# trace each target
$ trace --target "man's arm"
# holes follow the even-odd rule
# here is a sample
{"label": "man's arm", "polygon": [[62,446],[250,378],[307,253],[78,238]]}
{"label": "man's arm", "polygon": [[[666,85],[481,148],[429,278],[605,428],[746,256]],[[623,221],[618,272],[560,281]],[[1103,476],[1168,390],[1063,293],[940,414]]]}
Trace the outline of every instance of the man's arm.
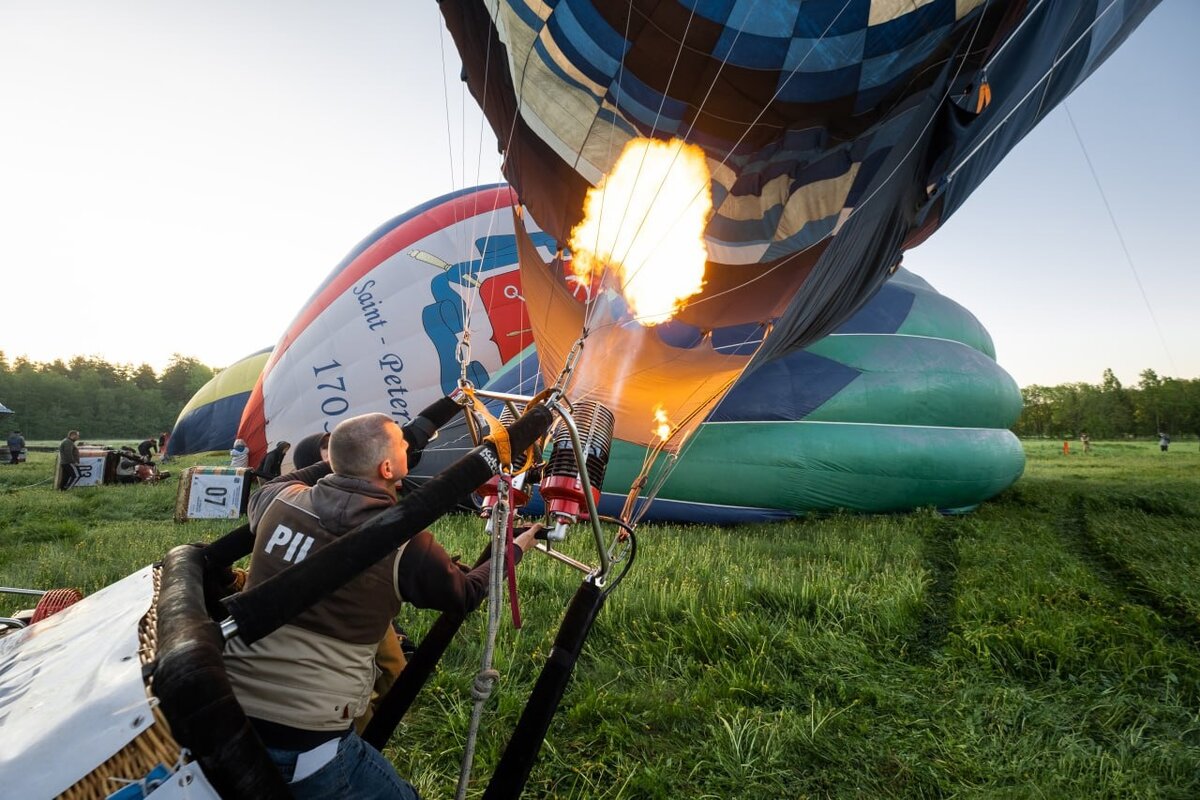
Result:
{"label": "man's arm", "polygon": [[[428,531],[422,531],[407,544],[396,565],[396,584],[403,600],[421,608],[426,608],[464,615],[477,607],[487,595],[490,560],[486,559],[478,566],[464,573]],[[534,546],[534,534],[542,526],[538,525],[523,532],[514,539],[516,550],[514,563],[520,563],[523,554]]]}

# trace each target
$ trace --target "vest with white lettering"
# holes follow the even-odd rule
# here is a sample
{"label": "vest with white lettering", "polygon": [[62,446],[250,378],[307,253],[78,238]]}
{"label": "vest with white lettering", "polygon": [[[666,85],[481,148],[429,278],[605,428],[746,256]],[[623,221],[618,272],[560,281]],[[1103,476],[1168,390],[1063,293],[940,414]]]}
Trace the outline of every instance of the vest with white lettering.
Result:
{"label": "vest with white lettering", "polygon": [[[247,647],[238,637],[226,644],[224,663],[236,694],[247,715],[305,730],[342,730],[366,710],[375,676],[374,653],[402,604],[396,584],[396,564],[402,549],[380,561],[275,632]],[[312,506],[309,488],[296,483],[281,490],[258,520],[247,589],[307,558],[339,536],[324,529]]]}

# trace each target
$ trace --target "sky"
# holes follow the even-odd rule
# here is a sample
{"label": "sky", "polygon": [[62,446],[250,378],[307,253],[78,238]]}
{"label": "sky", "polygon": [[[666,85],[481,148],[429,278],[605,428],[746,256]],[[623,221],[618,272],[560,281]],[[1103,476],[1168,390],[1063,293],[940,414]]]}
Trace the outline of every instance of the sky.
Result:
{"label": "sky", "polygon": [[[190,3],[156,0],[0,0],[0,304],[0,352],[42,361],[82,354],[161,368],[175,352],[221,367],[276,341],[319,283],[350,250],[381,223],[431,198],[462,187],[501,180],[493,136],[458,79],[459,63],[433,2],[376,0]],[[1165,0],[1137,32],[1066,102],[1025,139],[932,239],[906,255],[905,266],[974,313],[994,337],[998,361],[1020,385],[1099,381],[1106,367],[1131,386],[1144,368],[1176,377],[1200,378],[1200,159],[1195,81],[1200,71],[1200,2]]]}

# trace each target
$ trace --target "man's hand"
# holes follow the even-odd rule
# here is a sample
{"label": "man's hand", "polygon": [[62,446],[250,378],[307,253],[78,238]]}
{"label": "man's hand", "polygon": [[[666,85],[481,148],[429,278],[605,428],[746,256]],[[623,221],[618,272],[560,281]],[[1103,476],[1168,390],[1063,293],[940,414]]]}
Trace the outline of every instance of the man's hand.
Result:
{"label": "man's hand", "polygon": [[522,552],[526,553],[535,546],[537,533],[542,530],[544,526],[540,522],[532,525],[522,531],[514,537],[514,544],[521,548]]}

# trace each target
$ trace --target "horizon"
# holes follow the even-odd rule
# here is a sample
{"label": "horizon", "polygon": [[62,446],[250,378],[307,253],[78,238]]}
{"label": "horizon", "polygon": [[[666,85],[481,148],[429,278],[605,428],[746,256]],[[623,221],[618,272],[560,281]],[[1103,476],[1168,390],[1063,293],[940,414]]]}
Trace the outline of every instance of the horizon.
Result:
{"label": "horizon", "polygon": [[[48,366],[60,362],[69,369],[70,361],[76,358],[104,361],[114,368],[121,368],[133,372],[144,366],[150,366],[159,378],[166,368],[167,362],[161,368],[148,362],[114,362],[95,354],[78,353],[47,360],[31,359],[20,355],[14,356],[0,349],[0,358],[11,369],[19,358],[39,366]],[[1102,385],[1105,371],[1111,368],[1105,367],[1095,380],[1066,380],[1049,383],[1017,384],[1022,389],[1038,386],[1050,387],[1081,384],[1096,386]],[[223,365],[210,364],[197,357],[182,353],[173,353],[168,362],[177,356],[187,359],[191,358],[218,374],[236,362]],[[1176,375],[1154,370],[1158,378],[1183,381],[1200,380],[1200,375]],[[1123,389],[1137,388],[1143,372],[1154,368],[1147,367],[1138,372],[1132,380],[1128,381],[1117,375]]]}

